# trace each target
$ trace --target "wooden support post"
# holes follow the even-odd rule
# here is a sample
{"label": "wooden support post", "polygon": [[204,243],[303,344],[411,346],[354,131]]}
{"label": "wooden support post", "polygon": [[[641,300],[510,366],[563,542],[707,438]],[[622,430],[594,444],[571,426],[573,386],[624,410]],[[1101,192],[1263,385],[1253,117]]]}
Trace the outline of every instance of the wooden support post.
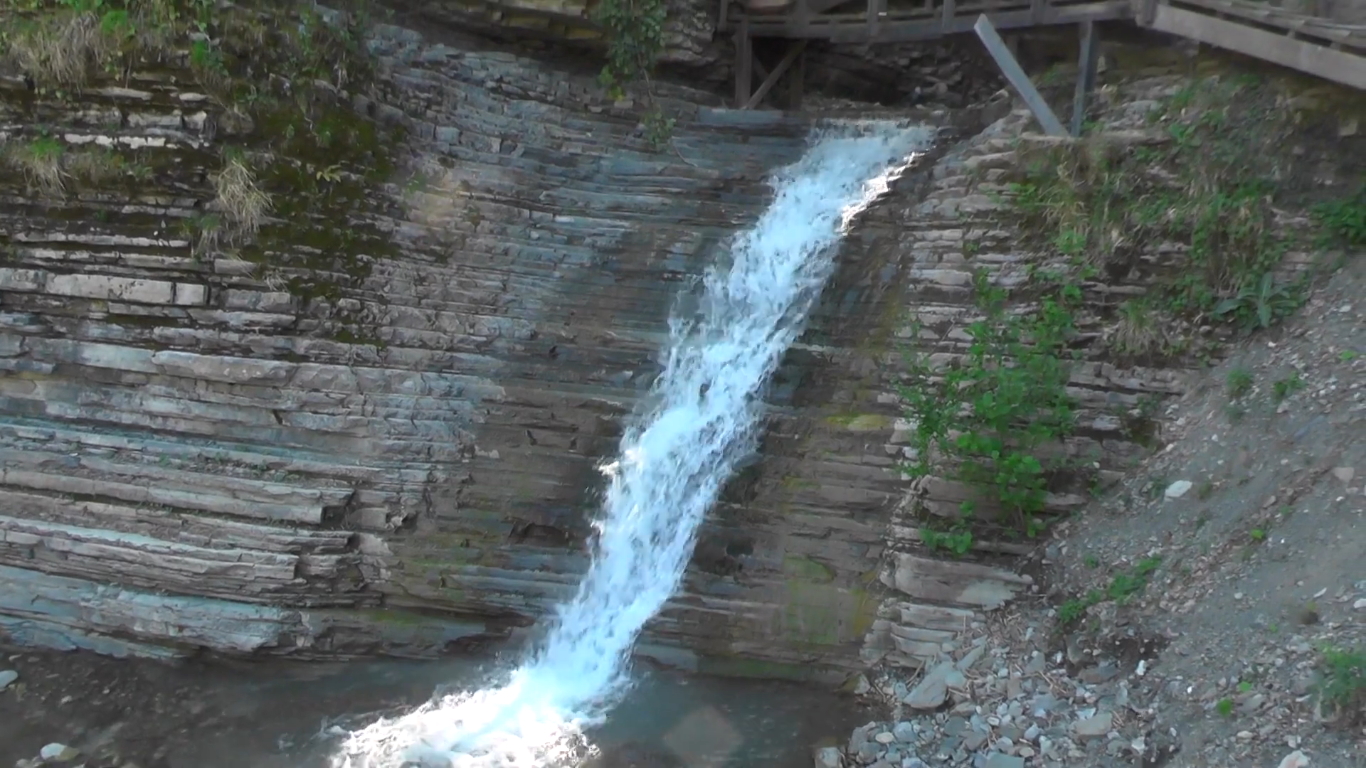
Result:
{"label": "wooden support post", "polygon": [[974,26],[974,30],[986,47],[1007,79],[1024,100],[1046,133],[1055,136],[1068,136],[1067,131],[1003,42],[994,26],[986,15],[982,13]]}
{"label": "wooden support post", "polygon": [[941,8],[941,29],[946,31],[951,28],[951,24],[956,12],[956,0],[943,0],[943,4]]}
{"label": "wooden support post", "polygon": [[795,111],[801,111],[804,94],[805,64],[805,53],[803,49],[798,55],[788,75],[788,83],[787,106],[788,110]]}
{"label": "wooden support post", "polygon": [[1031,0],[1030,9],[1031,22],[1036,25],[1043,23],[1048,4],[1048,0]]}
{"label": "wooden support post", "polygon": [[1080,50],[1078,72],[1070,130],[1072,137],[1079,137],[1083,131],[1088,98],[1095,86],[1099,56],[1098,31],[1095,21],[1088,20],[1079,24]]}
{"label": "wooden support post", "polygon": [[1140,5],[1139,12],[1136,19],[1139,25],[1146,27],[1153,25],[1156,13],[1156,9],[1158,0],[1139,0]]}
{"label": "wooden support post", "polygon": [[887,0],[867,0],[867,7],[866,16],[868,31],[869,42],[875,41],[877,36],[881,18],[886,11]]}
{"label": "wooden support post", "polygon": [[735,33],[735,47],[736,51],[735,72],[736,77],[735,88],[735,106],[743,109],[750,99],[753,75],[752,67],[753,63],[752,42],[749,33],[749,23],[747,18],[742,20]]}
{"label": "wooden support post", "polygon": [[730,0],[718,0],[718,15],[716,23],[716,32],[725,32],[728,28],[728,9]]}
{"label": "wooden support post", "polygon": [[758,105],[781,77],[792,65],[805,49],[808,40],[803,39],[798,41],[792,41],[787,52],[779,63],[748,100],[742,105],[741,109],[751,109]]}

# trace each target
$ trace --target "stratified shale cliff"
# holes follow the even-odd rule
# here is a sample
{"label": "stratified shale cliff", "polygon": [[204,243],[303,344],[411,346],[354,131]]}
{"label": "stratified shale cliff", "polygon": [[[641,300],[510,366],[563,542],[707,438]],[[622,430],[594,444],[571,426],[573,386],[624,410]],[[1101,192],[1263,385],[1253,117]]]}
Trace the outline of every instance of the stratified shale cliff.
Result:
{"label": "stratified shale cliff", "polygon": [[681,284],[714,256],[716,244],[766,204],[765,172],[800,153],[804,128],[770,113],[734,113],[677,103],[683,119],[668,151],[650,151],[628,105],[605,103],[593,85],[511,55],[425,43],[414,32],[382,27],[372,40],[381,73],[364,93],[313,110],[249,109],[215,95],[198,47],[66,89],[11,72],[0,97],[5,166],[0,179],[0,452],[0,632],[19,642],[173,654],[201,646],[228,651],[327,654],[440,651],[528,624],[576,581],[598,460],[611,452],[624,415],[652,380],[664,319]]}
{"label": "stratified shale cliff", "polygon": [[[126,654],[435,655],[523,637],[583,573],[602,462],[657,373],[666,317],[681,291],[768,202],[767,172],[801,154],[809,125],[799,116],[718,108],[715,96],[660,84],[656,90],[678,126],[662,150],[649,145],[637,103],[607,101],[592,79],[431,29],[336,27],[311,12],[234,13],[189,24],[145,10],[180,6],[151,0],[132,16],[21,15],[6,22],[0,117],[0,640]],[[915,118],[947,129],[941,147],[861,219],[839,254],[840,270],[770,391],[771,417],[760,455],[732,481],[702,532],[684,590],[647,629],[641,653],[693,670],[730,674],[838,678],[878,661],[914,666],[1033,582],[1014,568],[1023,542],[978,540],[966,557],[951,557],[922,541],[925,521],[956,516],[967,491],[939,477],[908,484],[898,471],[911,443],[899,396],[908,344],[947,362],[964,353],[974,316],[973,273],[1014,285],[1049,258],[1010,203],[1030,118],[998,101],[982,110],[926,112]],[[1103,341],[1115,330],[1116,297],[1141,296],[1153,270],[1181,270],[1180,249],[1152,243],[1127,267],[1084,279],[1077,362],[1069,386],[1080,425],[1061,448],[1098,479],[1134,461],[1145,438],[1124,421],[1182,387],[1177,356],[1118,366]],[[1138,101],[1112,140],[1122,146],[1172,140],[1146,124]],[[1055,488],[1048,501],[1053,512],[1079,506],[1078,488]]]}

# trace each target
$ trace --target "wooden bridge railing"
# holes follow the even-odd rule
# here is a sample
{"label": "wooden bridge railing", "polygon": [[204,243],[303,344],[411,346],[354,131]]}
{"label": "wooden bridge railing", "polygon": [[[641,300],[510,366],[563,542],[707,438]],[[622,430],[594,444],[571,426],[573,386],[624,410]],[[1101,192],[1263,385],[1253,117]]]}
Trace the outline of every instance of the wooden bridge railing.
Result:
{"label": "wooden bridge railing", "polygon": [[[719,0],[718,28],[736,32],[737,106],[755,107],[784,73],[795,67],[799,72],[804,41],[816,39],[840,43],[887,43],[928,40],[972,31],[979,18],[987,17],[994,29],[1005,30],[1072,24],[1089,29],[1097,22],[1128,20],[1144,27],[1202,42],[1366,90],[1366,26],[1276,7],[1254,0]],[[779,38],[794,41],[787,54],[771,73],[752,56],[752,38]],[[755,71],[765,79],[757,92],[750,91]],[[800,97],[800,82],[789,91]]]}

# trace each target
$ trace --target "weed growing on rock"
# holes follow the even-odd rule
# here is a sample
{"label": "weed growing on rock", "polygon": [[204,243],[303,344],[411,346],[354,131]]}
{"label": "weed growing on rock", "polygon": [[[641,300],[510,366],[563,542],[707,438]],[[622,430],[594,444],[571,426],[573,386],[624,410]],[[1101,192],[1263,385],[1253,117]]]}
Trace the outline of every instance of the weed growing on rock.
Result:
{"label": "weed growing on rock", "polygon": [[1089,608],[1107,601],[1111,601],[1121,605],[1139,596],[1146,590],[1151,574],[1155,572],[1161,564],[1161,557],[1147,557],[1137,562],[1132,568],[1114,575],[1104,591],[1092,590],[1082,597],[1070,599],[1062,603],[1057,610],[1059,623],[1064,626],[1074,624],[1083,616]]}
{"label": "weed growing on rock", "polygon": [[1254,384],[1254,377],[1251,371],[1244,368],[1234,368],[1226,375],[1226,389],[1228,396],[1232,399],[1239,399],[1250,393]]}
{"label": "weed growing on rock", "polygon": [[[1080,141],[1034,138],[1020,152],[1027,168],[1010,189],[1027,228],[1039,233],[1039,245],[1077,264],[1088,264],[1118,281],[1139,276],[1154,287],[1146,297],[1119,305],[1107,345],[1123,358],[1158,359],[1186,351],[1187,340],[1172,330],[1180,320],[1189,328],[1207,318],[1231,322],[1249,331],[1272,326],[1299,306],[1304,285],[1281,274],[1285,254],[1300,243],[1300,235],[1278,219],[1277,196],[1283,138],[1291,130],[1290,119],[1276,108],[1273,97],[1244,79],[1227,81],[1211,78],[1176,93],[1151,117],[1151,130],[1091,134]],[[1319,215],[1325,229],[1339,237],[1366,236],[1366,216],[1348,204],[1324,206]],[[1168,244],[1155,259],[1153,246]]]}
{"label": "weed growing on rock", "polygon": [[1278,380],[1273,383],[1273,398],[1275,402],[1280,403],[1290,396],[1304,388],[1306,385],[1304,379],[1297,374],[1292,375]]}
{"label": "weed growing on rock", "polygon": [[962,555],[971,547],[971,519],[979,513],[996,513],[992,525],[1010,535],[1041,533],[1048,484],[1065,466],[1057,447],[1074,426],[1073,401],[1066,389],[1073,365],[1068,343],[1073,332],[1072,312],[1082,297],[1076,286],[1050,284],[1025,312],[1011,309],[1007,290],[991,284],[987,272],[974,275],[975,303],[982,316],[965,329],[971,341],[956,361],[945,367],[934,366],[926,355],[914,356],[901,393],[909,420],[913,423],[912,446],[916,457],[903,470],[914,478],[937,474],[969,485],[992,509],[978,509],[973,501],[964,502],[960,519],[948,523],[946,531],[933,523],[920,533],[923,543]]}
{"label": "weed growing on rock", "polygon": [[259,230],[270,208],[270,200],[259,186],[255,174],[241,154],[232,152],[227,158],[224,168],[212,178],[217,196],[212,205],[222,213],[228,239],[247,238],[254,236]]}
{"label": "weed growing on rock", "polygon": [[66,145],[60,140],[46,135],[27,142],[20,142],[6,148],[4,155],[5,163],[19,171],[27,183],[41,194],[51,196],[59,195],[64,191],[67,174],[63,166],[63,157],[66,152]]}
{"label": "weed growing on rock", "polygon": [[1322,245],[1356,248],[1366,248],[1366,186],[1363,186],[1353,195],[1341,200],[1326,201],[1318,204],[1311,210],[1321,229],[1320,241]]}
{"label": "weed growing on rock", "polygon": [[22,175],[28,185],[42,196],[61,196],[71,183],[98,186],[136,171],[138,167],[129,165],[117,152],[109,148],[92,146],[70,149],[61,139],[44,135],[28,141],[15,141],[0,154],[2,164],[11,167]]}
{"label": "weed growing on rock", "polygon": [[0,32],[0,61],[18,69],[29,77],[36,87],[44,89],[75,89],[85,84],[92,71],[108,68],[125,48],[131,36],[132,29],[127,9],[107,8],[102,0],[60,0],[56,3],[37,0],[8,0],[5,7],[0,5],[0,19],[6,19]]}
{"label": "weed growing on rock", "polygon": [[1324,713],[1349,726],[1366,719],[1366,649],[1325,648],[1322,652],[1319,668],[1321,678],[1319,688],[1320,703]]}
{"label": "weed growing on rock", "polygon": [[592,19],[604,30],[607,40],[607,60],[600,74],[600,81],[616,99],[624,96],[624,85],[634,81],[644,81],[649,106],[644,119],[645,138],[657,149],[668,141],[674,126],[674,119],[666,116],[656,102],[650,77],[657,61],[664,49],[664,27],[667,20],[667,8],[664,0],[602,0],[595,9]]}
{"label": "weed growing on rock", "polygon": [[100,147],[91,147],[84,149],[65,153],[63,164],[66,171],[72,179],[91,186],[99,186],[121,177],[126,173],[134,173],[134,167],[129,165],[118,153],[111,149]]}

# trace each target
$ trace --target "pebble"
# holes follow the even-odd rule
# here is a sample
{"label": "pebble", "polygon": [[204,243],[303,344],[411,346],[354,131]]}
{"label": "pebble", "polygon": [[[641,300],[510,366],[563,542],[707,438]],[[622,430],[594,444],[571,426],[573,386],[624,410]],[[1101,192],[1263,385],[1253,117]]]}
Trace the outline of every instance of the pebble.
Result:
{"label": "pebble", "polygon": [[1193,486],[1193,482],[1186,480],[1179,480],[1172,483],[1165,489],[1164,494],[1165,498],[1171,500],[1182,498]]}
{"label": "pebble", "polygon": [[1277,768],[1307,768],[1310,764],[1310,760],[1301,750],[1295,750],[1283,758],[1280,762]]}
{"label": "pebble", "polygon": [[836,747],[825,747],[815,751],[813,762],[814,768],[841,768],[843,762],[840,750]]}
{"label": "pebble", "polygon": [[63,744],[54,742],[46,745],[41,748],[39,755],[44,761],[57,762],[66,762],[74,759],[80,754],[79,750]]}
{"label": "pebble", "polygon": [[1098,738],[1104,736],[1110,731],[1113,720],[1113,713],[1103,712],[1077,722],[1073,724],[1073,733],[1081,738]]}
{"label": "pebble", "polygon": [[0,692],[5,690],[18,679],[19,676],[17,672],[13,670],[0,670]]}

